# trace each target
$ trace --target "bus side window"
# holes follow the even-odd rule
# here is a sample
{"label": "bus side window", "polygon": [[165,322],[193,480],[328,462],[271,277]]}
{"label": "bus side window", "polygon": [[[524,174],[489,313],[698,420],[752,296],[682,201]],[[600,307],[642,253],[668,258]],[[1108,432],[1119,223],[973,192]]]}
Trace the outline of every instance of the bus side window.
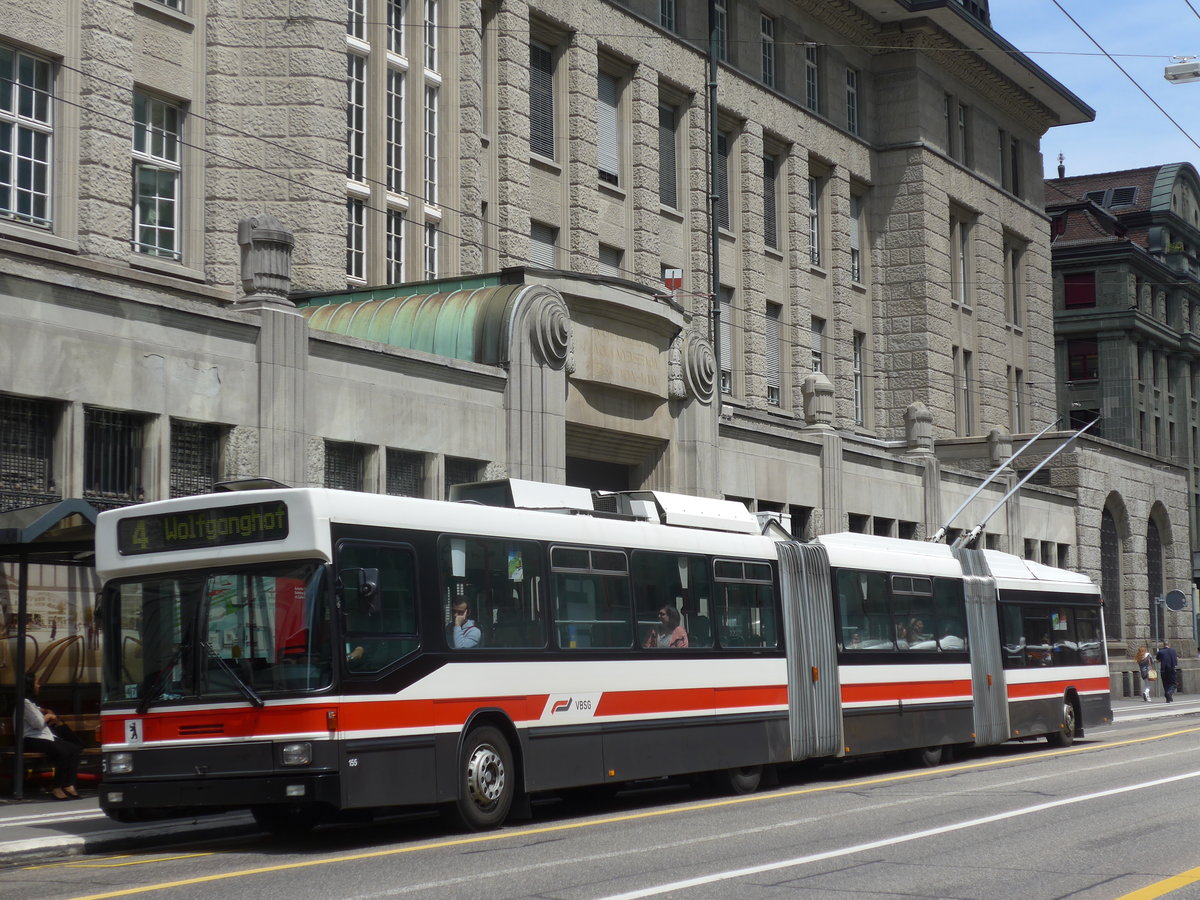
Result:
{"label": "bus side window", "polygon": [[704,557],[652,551],[634,551],[631,561],[631,581],[634,593],[635,636],[640,644],[645,645],[647,636],[659,627],[658,611],[665,606],[672,607],[680,614],[681,624],[687,634],[689,649],[712,647],[712,636],[708,564]]}
{"label": "bus side window", "polygon": [[1010,604],[1001,604],[999,608],[1000,622],[1000,633],[1004,668],[1022,668],[1026,666],[1025,655],[1025,640],[1022,624],[1021,608]]}
{"label": "bus side window", "polygon": [[632,611],[627,560],[624,552],[595,549],[556,547],[551,550],[552,579],[555,602],[556,634],[558,646],[563,649],[610,648],[631,648],[633,644]]}
{"label": "bus side window", "polygon": [[717,598],[718,642],[721,647],[751,647],[772,648],[778,646],[775,593],[771,567],[765,563],[731,560],[717,560],[715,564],[715,586]]}
{"label": "bus side window", "polygon": [[338,572],[378,570],[377,596],[364,603],[354,603],[344,594],[342,600],[343,620],[346,633],[346,663],[352,672],[372,672],[381,670],[419,647],[416,605],[415,560],[412,551],[405,547],[344,542],[338,546]]}
{"label": "bus side window", "polygon": [[[470,609],[469,616],[479,630],[478,649],[539,648],[545,645],[543,613],[539,603],[536,588],[541,570],[541,550],[536,543],[486,538],[444,536],[439,543],[439,578],[443,625],[450,624],[452,606],[465,601]],[[446,646],[454,650],[447,637]]]}
{"label": "bus side window", "polygon": [[967,649],[967,633],[964,588],[960,580],[946,578],[935,578],[934,583],[933,610],[933,632],[941,651],[960,651]]}
{"label": "bus side window", "polygon": [[886,582],[883,574],[841,568],[837,573],[836,584],[837,599],[842,631],[842,648],[851,651],[866,650],[895,650],[895,625],[888,607]]}

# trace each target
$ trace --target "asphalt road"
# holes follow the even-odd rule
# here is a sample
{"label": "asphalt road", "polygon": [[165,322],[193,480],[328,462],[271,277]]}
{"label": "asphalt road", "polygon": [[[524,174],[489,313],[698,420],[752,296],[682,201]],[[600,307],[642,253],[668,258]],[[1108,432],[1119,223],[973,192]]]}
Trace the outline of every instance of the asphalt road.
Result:
{"label": "asphalt road", "polygon": [[1126,722],[1092,734],[1065,752],[1035,742],[970,754],[934,769],[913,769],[895,760],[862,762],[798,771],[778,786],[747,797],[724,797],[689,786],[651,788],[603,800],[576,798],[539,805],[533,820],[487,834],[465,835],[447,830],[438,819],[420,816],[383,823],[322,829],[300,841],[252,835],[202,844],[49,860],[0,870],[0,897],[25,899],[125,897],[183,898],[244,895],[259,898],[537,898],[541,900],[610,900],[639,897],[772,898],[1027,900],[1099,900],[1200,897],[1200,843],[1194,840],[1200,803],[1200,719],[1189,717]]}

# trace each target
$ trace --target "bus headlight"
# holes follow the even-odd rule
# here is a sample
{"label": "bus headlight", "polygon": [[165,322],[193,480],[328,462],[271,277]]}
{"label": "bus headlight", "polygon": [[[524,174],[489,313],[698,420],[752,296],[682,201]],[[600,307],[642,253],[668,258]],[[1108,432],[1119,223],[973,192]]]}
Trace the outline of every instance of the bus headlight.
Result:
{"label": "bus headlight", "polygon": [[133,769],[133,760],[132,753],[126,752],[117,752],[108,754],[104,757],[105,767],[107,774],[117,775],[122,774],[130,774]]}
{"label": "bus headlight", "polygon": [[310,742],[296,742],[282,745],[281,750],[281,764],[285,766],[298,766],[307,765],[312,762],[312,747]]}

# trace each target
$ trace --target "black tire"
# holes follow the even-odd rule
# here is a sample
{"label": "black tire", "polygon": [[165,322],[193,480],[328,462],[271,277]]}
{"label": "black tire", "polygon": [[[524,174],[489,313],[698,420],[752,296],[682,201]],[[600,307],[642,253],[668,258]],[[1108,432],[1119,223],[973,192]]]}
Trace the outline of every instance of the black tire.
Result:
{"label": "black tire", "polygon": [[935,747],[918,748],[911,751],[911,756],[915,765],[922,767],[929,768],[936,767],[942,763],[944,754],[944,750],[942,746],[933,746]]}
{"label": "black tire", "polygon": [[306,834],[328,818],[323,809],[315,806],[283,805],[255,806],[251,811],[254,818],[259,827],[271,834],[287,837],[294,837]]}
{"label": "black tire", "polygon": [[716,773],[716,782],[718,789],[723,793],[735,795],[744,795],[753,793],[759,788],[762,778],[764,768],[760,765],[727,769]]}
{"label": "black tire", "polygon": [[462,826],[473,831],[492,829],[502,824],[509,813],[516,791],[516,775],[511,750],[505,737],[497,728],[486,726],[471,730],[462,744],[458,764],[458,797],[452,806],[455,817]]}
{"label": "black tire", "polygon": [[1062,725],[1059,731],[1047,734],[1047,740],[1050,745],[1063,748],[1071,746],[1074,741],[1077,723],[1074,704],[1068,700],[1064,699],[1062,713]]}

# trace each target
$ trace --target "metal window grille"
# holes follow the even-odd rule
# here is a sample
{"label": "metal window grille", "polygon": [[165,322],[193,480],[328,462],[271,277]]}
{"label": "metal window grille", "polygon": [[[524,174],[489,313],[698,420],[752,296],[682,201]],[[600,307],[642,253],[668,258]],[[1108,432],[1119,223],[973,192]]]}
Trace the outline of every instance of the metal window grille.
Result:
{"label": "metal window grille", "polygon": [[51,225],[52,105],[52,68],[51,63],[0,45],[0,216],[33,225],[46,226]]}
{"label": "metal window grille", "polygon": [[425,458],[423,454],[389,448],[386,454],[386,493],[393,495],[419,497],[423,496]]}
{"label": "metal window grille", "polygon": [[50,402],[0,396],[0,511],[25,507],[59,499],[53,480],[54,407]]}
{"label": "metal window grille", "polygon": [[474,460],[446,457],[444,462],[445,492],[445,499],[450,500],[450,489],[453,485],[471,483],[479,480],[481,467],[480,463]]}
{"label": "metal window grille", "polygon": [[142,481],[142,452],[143,424],[141,418],[133,414],[110,410],[90,408],[85,410],[84,435],[84,497],[100,508],[119,506],[141,501],[144,497]]}
{"label": "metal window grille", "polygon": [[363,491],[365,467],[365,448],[361,445],[345,442],[325,441],[324,487],[344,490]]}
{"label": "metal window grille", "polygon": [[220,428],[211,424],[171,420],[169,489],[171,498],[210,493],[218,478],[220,439]]}

